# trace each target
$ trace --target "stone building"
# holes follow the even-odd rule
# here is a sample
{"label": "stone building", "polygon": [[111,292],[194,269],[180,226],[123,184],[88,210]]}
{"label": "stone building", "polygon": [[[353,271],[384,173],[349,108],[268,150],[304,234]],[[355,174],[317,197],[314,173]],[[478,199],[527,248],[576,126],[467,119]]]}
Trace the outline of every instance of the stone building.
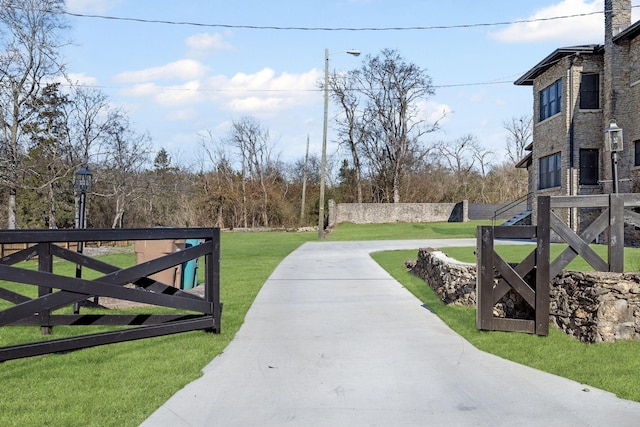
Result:
{"label": "stone building", "polygon": [[[631,0],[605,0],[605,44],[566,47],[555,50],[516,81],[516,85],[532,87],[534,128],[532,144],[527,147],[529,154],[516,165],[528,170],[530,202],[534,222],[537,215],[536,199],[540,195],[579,195],[606,194],[613,191],[611,152],[604,150],[604,129],[614,121],[623,131],[623,150],[617,153],[618,161],[619,193],[640,192],[640,21],[631,25]],[[575,229],[580,229],[585,215],[577,212],[566,212],[567,222]]]}

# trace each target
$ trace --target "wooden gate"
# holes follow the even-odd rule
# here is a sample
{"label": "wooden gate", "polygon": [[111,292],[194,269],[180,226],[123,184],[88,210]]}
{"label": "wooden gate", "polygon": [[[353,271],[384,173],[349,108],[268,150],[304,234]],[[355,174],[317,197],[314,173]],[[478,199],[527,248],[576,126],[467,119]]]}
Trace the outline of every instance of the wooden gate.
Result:
{"label": "wooden gate", "polygon": [[[612,194],[593,196],[539,196],[537,226],[522,226],[498,227],[486,226],[478,227],[477,238],[478,257],[477,300],[477,328],[483,330],[515,331],[547,335],[549,323],[549,286],[551,279],[558,275],[575,257],[580,256],[597,271],[623,272],[624,268],[624,221],[640,224],[640,215],[624,208],[640,207],[640,194]],[[522,262],[511,266],[494,251],[495,239],[533,239],[537,243],[535,248]],[[510,291],[516,292],[534,312],[533,319],[519,319],[496,317],[493,312],[495,305]],[[599,215],[578,235],[558,216],[554,209],[577,210],[584,208],[600,210]],[[608,260],[602,259],[590,246],[598,236],[606,236],[608,241]],[[550,248],[552,232],[554,236],[569,245],[554,260],[550,260]]]}
{"label": "wooden gate", "polygon": [[[0,243],[22,243],[35,244],[26,249],[0,259],[0,326],[25,325],[39,326],[46,335],[57,325],[104,325],[121,327],[114,331],[49,340],[0,348],[0,361],[44,354],[196,330],[204,330],[219,333],[221,314],[219,272],[220,230],[216,229],[153,228],[149,229],[0,231]],[[200,244],[127,268],[121,268],[67,249],[54,242],[78,242],[140,240],[165,240],[169,239],[197,239]],[[166,314],[138,312],[130,314],[68,314],[72,305],[96,296],[112,298],[179,310]],[[204,256],[205,264],[204,298],[148,277],[154,274]],[[103,275],[93,280],[64,276],[54,273],[54,257],[66,260],[82,267],[81,272],[92,270]],[[37,256],[38,270],[34,271],[21,267],[20,262]],[[37,287],[37,298],[24,290]]]}

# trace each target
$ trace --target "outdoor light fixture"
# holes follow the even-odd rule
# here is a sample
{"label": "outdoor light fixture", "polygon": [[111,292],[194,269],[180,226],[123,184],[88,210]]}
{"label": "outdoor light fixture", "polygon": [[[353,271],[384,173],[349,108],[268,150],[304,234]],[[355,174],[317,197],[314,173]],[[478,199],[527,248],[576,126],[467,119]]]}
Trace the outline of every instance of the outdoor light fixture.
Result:
{"label": "outdoor light fixture", "polygon": [[[319,206],[318,235],[319,239],[323,237],[324,229],[324,221],[325,211],[324,207],[325,201],[326,158],[327,142],[328,116],[329,80],[329,61],[330,53],[328,49],[325,49],[325,64],[324,87],[324,110],[323,133],[321,160],[320,183]],[[357,50],[345,50],[332,53],[338,53],[343,52],[353,56],[359,56],[361,52]]]}
{"label": "outdoor light fixture", "polygon": [[92,184],[92,175],[90,171],[87,166],[82,166],[75,172],[74,181],[74,187],[76,194],[82,195],[87,193],[91,192]]}
{"label": "outdoor light fixture", "polygon": [[[76,228],[81,229],[85,228],[85,217],[86,193],[91,192],[92,186],[92,175],[87,166],[82,166],[75,172],[74,179],[74,188],[75,192],[79,197],[79,201]],[[80,264],[76,264],[76,278],[81,278],[81,273],[82,267]],[[83,241],[77,241],[77,253],[83,253]],[[80,303],[74,303],[74,314],[79,314]],[[97,296],[94,299],[97,304]]]}
{"label": "outdoor light fixture", "polygon": [[613,152],[622,151],[623,149],[623,130],[618,126],[614,120],[612,120],[605,130],[605,150]]}
{"label": "outdoor light fixture", "polygon": [[612,177],[613,187],[613,193],[618,193],[619,187],[618,170],[617,165],[618,161],[617,156],[617,152],[623,150],[623,130],[616,124],[615,120],[611,120],[610,123],[604,131],[605,135],[605,150],[611,152]]}

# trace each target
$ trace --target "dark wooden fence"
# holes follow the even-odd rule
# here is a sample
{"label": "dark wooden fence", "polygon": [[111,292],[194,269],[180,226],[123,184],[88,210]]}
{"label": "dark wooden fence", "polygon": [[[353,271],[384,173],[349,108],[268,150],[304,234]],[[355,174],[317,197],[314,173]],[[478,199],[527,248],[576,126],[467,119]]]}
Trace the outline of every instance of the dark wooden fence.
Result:
{"label": "dark wooden fence", "polygon": [[[624,208],[640,207],[640,194],[612,194],[593,196],[542,196],[538,198],[538,214],[536,226],[495,227],[491,226],[478,227],[477,242],[478,254],[477,303],[477,329],[515,331],[547,335],[549,323],[549,286],[551,279],[558,275],[575,257],[580,256],[597,271],[623,272],[624,268],[624,228],[625,218],[640,224],[640,215]],[[536,247],[523,261],[514,266],[506,262],[494,250],[494,239],[532,239],[536,241]],[[513,319],[494,316],[493,308],[510,291],[517,292],[535,313],[534,319]],[[577,210],[586,208],[594,212],[599,211],[599,215],[578,235],[553,209],[560,210],[566,215],[569,209]],[[605,261],[589,246],[600,235],[606,236],[608,243],[608,257]],[[552,233],[559,239],[567,243],[568,247],[552,261],[550,257],[550,246]]]}
{"label": "dark wooden fence", "polygon": [[[115,331],[49,340],[0,348],[0,361],[51,353],[196,330],[204,330],[219,333],[221,316],[219,269],[220,235],[219,229],[151,228],[153,229],[60,230],[0,231],[0,244],[27,243],[27,248],[0,259],[0,299],[5,301],[0,312],[0,326],[23,325],[39,326],[46,335],[57,325],[97,325],[122,326]],[[65,248],[59,242],[129,241],[136,240],[166,240],[197,239],[200,244],[127,268],[121,268]],[[106,297],[175,309],[171,314],[134,313],[130,314],[59,314],[60,310],[77,304],[92,297]],[[204,297],[183,291],[173,286],[153,280],[147,276],[204,256]],[[79,271],[93,270],[103,275],[93,280],[59,275],[53,272],[54,258],[64,259],[82,267]],[[38,271],[30,270],[16,265],[20,262],[37,257]],[[30,297],[19,289],[37,287],[38,297]]]}

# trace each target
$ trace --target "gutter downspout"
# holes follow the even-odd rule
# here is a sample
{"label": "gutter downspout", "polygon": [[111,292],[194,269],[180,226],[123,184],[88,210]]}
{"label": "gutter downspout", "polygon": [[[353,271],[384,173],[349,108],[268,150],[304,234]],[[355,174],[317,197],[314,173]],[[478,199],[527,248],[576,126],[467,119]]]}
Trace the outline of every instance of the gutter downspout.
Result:
{"label": "gutter downspout", "polygon": [[[575,165],[574,152],[575,148],[574,131],[574,56],[570,57],[569,78],[569,116],[570,120],[569,129],[569,165],[570,169],[569,182],[569,195],[574,196],[576,192],[575,189]],[[570,211],[569,225],[571,229],[575,231],[575,224],[576,208],[571,208]],[[580,54],[576,52],[575,57],[579,56]]]}

